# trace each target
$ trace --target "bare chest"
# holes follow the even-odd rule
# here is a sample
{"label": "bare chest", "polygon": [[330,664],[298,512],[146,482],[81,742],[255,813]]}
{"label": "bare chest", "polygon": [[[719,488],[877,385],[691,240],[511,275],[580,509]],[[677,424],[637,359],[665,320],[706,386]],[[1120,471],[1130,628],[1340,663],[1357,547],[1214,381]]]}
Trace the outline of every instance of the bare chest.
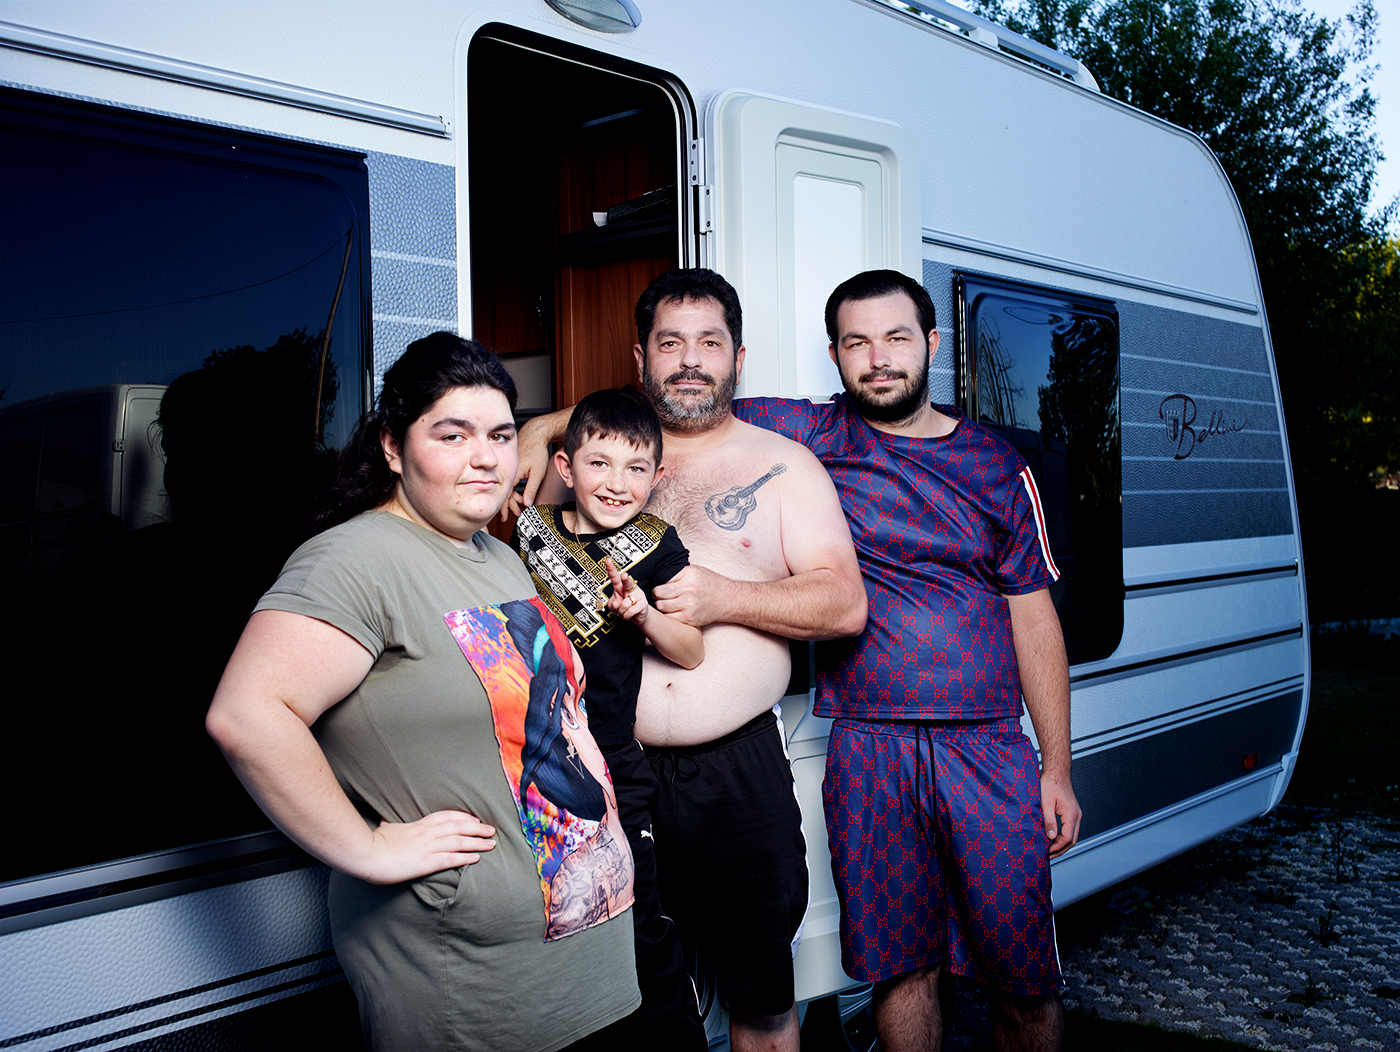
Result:
{"label": "bare chest", "polygon": [[652,494],[647,510],[669,521],[676,529],[695,563],[740,580],[773,580],[790,575],[782,554],[781,531],[784,502],[787,465],[780,460],[717,462],[723,458],[688,459],[667,457],[667,473]]}

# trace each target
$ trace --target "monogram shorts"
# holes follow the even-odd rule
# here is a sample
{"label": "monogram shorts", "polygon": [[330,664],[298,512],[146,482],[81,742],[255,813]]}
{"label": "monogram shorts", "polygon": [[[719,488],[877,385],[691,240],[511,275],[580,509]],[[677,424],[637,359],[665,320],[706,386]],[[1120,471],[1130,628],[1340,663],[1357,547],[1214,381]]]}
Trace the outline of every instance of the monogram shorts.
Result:
{"label": "monogram shorts", "polygon": [[1047,842],[1040,801],[1039,770],[1034,750],[1015,717],[982,721],[866,721],[838,719],[831,730],[823,791],[834,878],[842,903],[841,936],[843,967],[853,978],[874,982],[926,966],[938,966],[1014,994],[1039,995],[1062,985],[1054,935]]}

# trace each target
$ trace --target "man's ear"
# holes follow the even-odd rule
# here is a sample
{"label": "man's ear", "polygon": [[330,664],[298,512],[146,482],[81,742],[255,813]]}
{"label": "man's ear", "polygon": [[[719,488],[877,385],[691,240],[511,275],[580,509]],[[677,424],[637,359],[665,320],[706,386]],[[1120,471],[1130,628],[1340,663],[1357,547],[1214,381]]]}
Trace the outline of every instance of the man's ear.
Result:
{"label": "man's ear", "polygon": [[640,344],[634,344],[633,350],[639,383],[645,388],[645,353]]}
{"label": "man's ear", "polygon": [[573,488],[572,468],[569,456],[561,449],[554,454],[554,465],[559,474],[567,486]]}
{"label": "man's ear", "polygon": [[932,329],[928,334],[929,357],[931,361],[935,355],[939,346],[940,338],[937,329]]}
{"label": "man's ear", "polygon": [[737,350],[735,356],[735,376],[736,384],[741,376],[746,353],[746,346],[740,346]]}
{"label": "man's ear", "polygon": [[401,452],[399,444],[389,430],[385,429],[381,431],[381,444],[389,470],[402,476]]}
{"label": "man's ear", "polygon": [[839,368],[839,361],[837,349],[835,343],[830,343],[828,348],[830,360]]}

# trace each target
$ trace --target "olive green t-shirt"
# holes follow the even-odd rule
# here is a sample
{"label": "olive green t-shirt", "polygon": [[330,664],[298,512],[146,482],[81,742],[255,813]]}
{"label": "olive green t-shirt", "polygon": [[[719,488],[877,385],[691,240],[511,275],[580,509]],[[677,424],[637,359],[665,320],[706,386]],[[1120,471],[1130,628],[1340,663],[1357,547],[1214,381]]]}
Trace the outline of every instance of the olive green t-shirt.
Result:
{"label": "olive green t-shirt", "polygon": [[[341,785],[370,823],[412,821],[439,809],[463,809],[495,827],[497,846],[473,865],[442,872],[407,885],[381,887],[333,873],[329,895],[335,950],[357,994],[367,1038],[378,1048],[557,1049],[628,1013],[638,1004],[630,910],[631,854],[626,854],[626,887],[600,907],[599,883],[618,879],[618,867],[594,877],[591,914],[549,922],[549,876],[567,852],[538,828],[548,817],[574,822],[554,840],[607,827],[616,818],[610,780],[582,775],[581,785],[607,798],[608,814],[592,824],[543,799],[544,772],[521,793],[521,745],[512,736],[537,737],[518,725],[526,703],[520,688],[511,697],[495,679],[500,668],[525,678],[550,654],[546,629],[529,622],[543,643],[513,647],[501,625],[534,615],[520,601],[539,602],[527,571],[513,550],[483,532],[474,537],[479,552],[463,548],[392,513],[368,512],[305,543],[258,606],[322,619],[356,639],[377,659],[360,687],[322,716],[312,729]],[[598,853],[580,852],[569,863],[572,873]],[[481,670],[492,680],[492,693],[482,684]]]}

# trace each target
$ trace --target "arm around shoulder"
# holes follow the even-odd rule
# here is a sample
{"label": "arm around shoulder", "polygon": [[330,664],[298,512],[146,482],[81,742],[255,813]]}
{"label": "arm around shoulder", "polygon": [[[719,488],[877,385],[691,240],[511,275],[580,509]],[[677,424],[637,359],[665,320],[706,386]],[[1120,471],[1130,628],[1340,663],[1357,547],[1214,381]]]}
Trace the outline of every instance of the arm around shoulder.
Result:
{"label": "arm around shoulder", "polygon": [[[571,406],[529,420],[521,425],[517,437],[519,464],[516,481],[525,480],[524,492],[517,494],[513,489],[501,511],[501,518],[504,522],[510,514],[519,515],[523,509],[536,503],[559,503],[561,489],[568,493],[567,487],[552,465],[549,453],[549,443],[562,440],[572,413]],[[540,494],[541,486],[547,486],[546,493]]]}

